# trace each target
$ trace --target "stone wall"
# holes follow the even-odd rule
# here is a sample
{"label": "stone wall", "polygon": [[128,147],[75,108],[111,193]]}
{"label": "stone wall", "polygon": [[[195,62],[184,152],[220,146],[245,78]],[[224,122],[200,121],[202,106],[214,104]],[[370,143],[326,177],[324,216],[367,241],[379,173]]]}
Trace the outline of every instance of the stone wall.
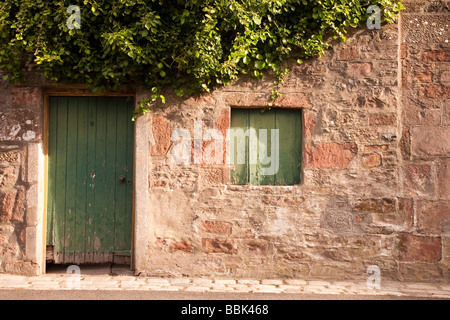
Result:
{"label": "stone wall", "polygon": [[412,209],[413,223],[409,231],[400,235],[399,244],[400,256],[399,271],[405,278],[438,279],[442,277],[449,281],[450,241],[450,91],[450,22],[449,17],[450,1],[408,1],[406,10],[402,15],[400,32],[401,36],[400,53],[402,76],[401,88],[402,114],[402,137],[400,142],[401,158],[401,193]]}
{"label": "stone wall", "polygon": [[[285,278],[367,279],[367,266],[375,265],[381,268],[381,278],[406,281],[448,281],[450,254],[450,184],[449,29],[450,1],[405,1],[406,10],[402,13],[398,24],[371,31],[364,28],[350,32],[347,43],[338,43],[321,58],[293,66],[283,88],[279,107],[302,109],[304,122],[302,184],[294,186],[237,186],[230,183],[230,165],[204,163],[185,165],[174,164],[171,157],[176,144],[170,140],[175,129],[188,129],[193,137],[195,121],[203,122],[203,130],[216,129],[225,134],[229,127],[232,108],[263,108],[269,105],[273,83],[270,78],[260,81],[244,77],[230,85],[202,97],[181,99],[170,93],[166,94],[167,101],[136,121],[135,164],[135,232],[134,265],[137,274],[156,276],[221,276],[267,278]],[[3,83],[0,87],[0,272],[21,273],[43,272],[39,234],[42,230],[43,166],[40,156],[43,149],[43,89],[39,86],[12,87]],[[136,99],[140,100],[151,93],[137,88]]]}
{"label": "stone wall", "polygon": [[224,130],[230,126],[230,109],[235,108],[259,108],[268,106],[272,87],[269,80],[259,81],[243,78],[233,84],[199,99],[184,100],[171,96],[166,105],[157,107],[148,118],[151,135],[151,156],[149,160],[149,190],[148,227],[145,258],[137,267],[138,272],[156,276],[211,275],[272,278],[279,277],[348,279],[366,279],[368,265],[380,266],[383,278],[399,280],[449,281],[448,263],[450,210],[449,205],[449,176],[450,136],[448,105],[449,33],[449,2],[406,1],[407,8],[397,25],[384,26],[380,31],[358,30],[349,35],[347,43],[338,44],[321,58],[307,61],[302,65],[294,65],[284,87],[280,107],[302,109],[304,116],[304,144],[303,183],[296,186],[233,186],[229,180],[229,166],[203,164],[180,166],[171,162],[171,153],[175,146],[169,137],[176,128],[188,129],[194,137],[194,121],[203,121],[203,130],[212,129]]}
{"label": "stone wall", "polygon": [[37,216],[42,214],[38,198],[43,196],[42,188],[43,182],[43,174],[38,171],[42,156],[42,142],[43,108],[42,87],[12,87],[3,82],[0,86],[0,213],[0,272],[20,274],[38,274],[40,270],[37,257],[43,254],[38,252],[36,235],[38,229],[42,229],[42,219]]}

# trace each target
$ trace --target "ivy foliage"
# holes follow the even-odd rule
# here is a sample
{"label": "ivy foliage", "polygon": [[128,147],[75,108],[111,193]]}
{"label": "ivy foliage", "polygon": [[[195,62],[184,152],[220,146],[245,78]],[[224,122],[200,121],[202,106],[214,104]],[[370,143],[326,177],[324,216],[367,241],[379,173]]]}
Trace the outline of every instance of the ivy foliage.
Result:
{"label": "ivy foliage", "polygon": [[[139,84],[152,88],[153,96],[142,105],[140,112],[148,110],[148,104],[163,97],[161,93],[164,88],[172,87],[178,95],[207,92],[221,85],[227,84],[242,74],[251,74],[257,78],[262,78],[265,71],[273,72],[280,80],[286,71],[283,63],[288,58],[303,59],[319,55],[328,48],[333,37],[345,40],[346,30],[363,25],[369,17],[366,9],[371,5],[377,5],[382,9],[381,20],[388,23],[395,21],[396,14],[403,8],[401,0],[132,0],[88,0],[80,1],[8,0],[0,4],[0,68],[3,72],[3,80],[20,81],[24,78],[24,67],[36,65],[52,81],[82,83],[94,88],[116,89],[124,85]],[[76,4],[81,10],[81,29],[69,29],[67,23],[70,14],[66,8]]]}

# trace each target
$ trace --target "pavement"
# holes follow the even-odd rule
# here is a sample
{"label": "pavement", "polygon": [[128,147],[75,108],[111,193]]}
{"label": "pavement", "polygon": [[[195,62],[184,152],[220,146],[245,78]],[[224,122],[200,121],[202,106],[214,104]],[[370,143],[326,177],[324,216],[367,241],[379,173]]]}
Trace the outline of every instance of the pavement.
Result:
{"label": "pavement", "polygon": [[128,268],[121,266],[84,266],[79,269],[75,269],[73,274],[67,273],[67,266],[59,266],[54,268],[49,268],[45,275],[29,277],[23,276],[0,274],[0,300],[15,300],[48,299],[52,300],[79,299],[99,300],[120,299],[153,300],[308,300],[321,300],[326,299],[335,300],[348,299],[363,300],[436,299],[450,299],[450,283],[421,283],[385,281],[381,279],[379,288],[373,288],[364,281],[335,281],[288,279],[252,279],[210,278],[160,278],[135,276]]}

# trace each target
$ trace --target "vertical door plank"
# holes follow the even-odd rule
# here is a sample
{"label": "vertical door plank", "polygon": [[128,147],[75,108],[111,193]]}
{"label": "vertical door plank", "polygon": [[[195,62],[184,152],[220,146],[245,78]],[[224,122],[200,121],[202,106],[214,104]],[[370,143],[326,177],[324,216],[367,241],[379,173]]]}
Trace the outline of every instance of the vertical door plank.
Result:
{"label": "vertical door plank", "polygon": [[117,114],[118,122],[117,120],[116,151],[116,184],[117,184],[115,197],[116,201],[115,224],[115,239],[114,250],[119,252],[126,242],[125,237],[125,233],[123,231],[126,221],[126,215],[127,181],[121,183],[119,180],[121,176],[128,178],[127,165],[127,159],[125,150],[127,150],[127,106],[124,99],[119,99],[117,102]]}
{"label": "vertical door plank", "polygon": [[58,110],[57,106],[58,100],[56,97],[50,97],[49,102],[49,127],[48,150],[48,154],[47,158],[48,164],[47,209],[47,232],[46,237],[47,241],[47,245],[54,245],[54,232],[55,210],[56,180],[55,182],[56,172],[57,156],[56,152],[57,140],[57,118]]}
{"label": "vertical door plank", "polygon": [[83,263],[85,260],[84,256],[86,248],[85,238],[86,234],[87,208],[88,172],[87,160],[88,158],[88,146],[89,142],[88,137],[89,116],[88,101],[88,97],[78,97],[78,123],[77,146],[77,164],[76,187],[76,216],[74,242],[75,242],[74,249],[75,253],[76,263]]}
{"label": "vertical door plank", "polygon": [[105,199],[106,199],[103,219],[105,227],[102,231],[102,236],[103,240],[102,245],[102,250],[105,252],[110,252],[114,250],[115,220],[116,200],[115,195],[116,191],[116,187],[119,183],[116,172],[116,138],[117,134],[116,130],[117,126],[117,100],[113,98],[104,98],[104,115],[106,118],[106,135],[105,164],[106,182],[104,186],[105,190]]}
{"label": "vertical door plank", "polygon": [[244,139],[244,134],[249,132],[249,111],[242,109],[234,109],[231,114],[231,120],[230,149],[231,162],[230,177],[231,183],[238,185],[244,185],[248,184],[248,177],[249,173],[248,166],[248,150],[249,140],[246,136]]}
{"label": "vertical door plank", "polygon": [[95,227],[94,232],[94,252],[103,252],[106,241],[105,237],[108,231],[107,228],[107,221],[108,219],[106,211],[106,202],[112,199],[106,199],[106,190],[105,186],[106,182],[106,136],[107,132],[106,113],[106,102],[104,97],[101,97],[97,99],[97,111],[96,134],[96,150],[95,173],[95,216],[94,223]]}
{"label": "vertical door plank", "polygon": [[65,187],[66,197],[65,229],[64,240],[64,261],[73,261],[75,249],[75,241],[76,208],[77,196],[76,192],[77,170],[77,157],[78,121],[78,101],[76,97],[69,97],[67,100],[67,138],[66,175]]}
{"label": "vertical door plank", "polygon": [[86,197],[87,201],[86,212],[86,233],[85,237],[86,257],[86,261],[90,261],[94,250],[95,215],[96,201],[95,195],[96,177],[96,151],[97,143],[96,145],[97,103],[97,99],[93,97],[88,97],[88,115],[89,119],[88,128],[88,137],[89,145],[88,143],[87,165],[88,169],[87,174],[88,174],[87,179],[88,183]]}
{"label": "vertical door plank", "polygon": [[55,251],[63,253],[64,251],[65,227],[66,201],[66,192],[65,188],[66,182],[67,145],[67,98],[61,97],[57,97],[57,106],[58,110],[56,136],[57,134],[56,153],[55,194],[55,222],[54,226],[55,246]]}

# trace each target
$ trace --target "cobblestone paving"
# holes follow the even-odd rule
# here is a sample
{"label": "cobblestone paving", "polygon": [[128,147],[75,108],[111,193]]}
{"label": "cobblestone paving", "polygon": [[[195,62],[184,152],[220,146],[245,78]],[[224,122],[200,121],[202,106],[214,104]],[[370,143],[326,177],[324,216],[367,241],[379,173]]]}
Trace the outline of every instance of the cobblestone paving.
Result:
{"label": "cobblestone paving", "polygon": [[391,282],[385,281],[381,283],[380,289],[369,288],[365,282],[349,281],[310,281],[294,279],[273,279],[267,280],[245,279],[195,278],[157,278],[139,277],[131,275],[110,275],[106,274],[82,275],[78,276],[67,274],[49,274],[33,277],[9,275],[0,274],[0,289],[56,290],[129,290],[187,292],[196,292],[259,293],[296,294],[361,295],[378,295],[382,296],[440,298],[450,299],[450,284]]}

